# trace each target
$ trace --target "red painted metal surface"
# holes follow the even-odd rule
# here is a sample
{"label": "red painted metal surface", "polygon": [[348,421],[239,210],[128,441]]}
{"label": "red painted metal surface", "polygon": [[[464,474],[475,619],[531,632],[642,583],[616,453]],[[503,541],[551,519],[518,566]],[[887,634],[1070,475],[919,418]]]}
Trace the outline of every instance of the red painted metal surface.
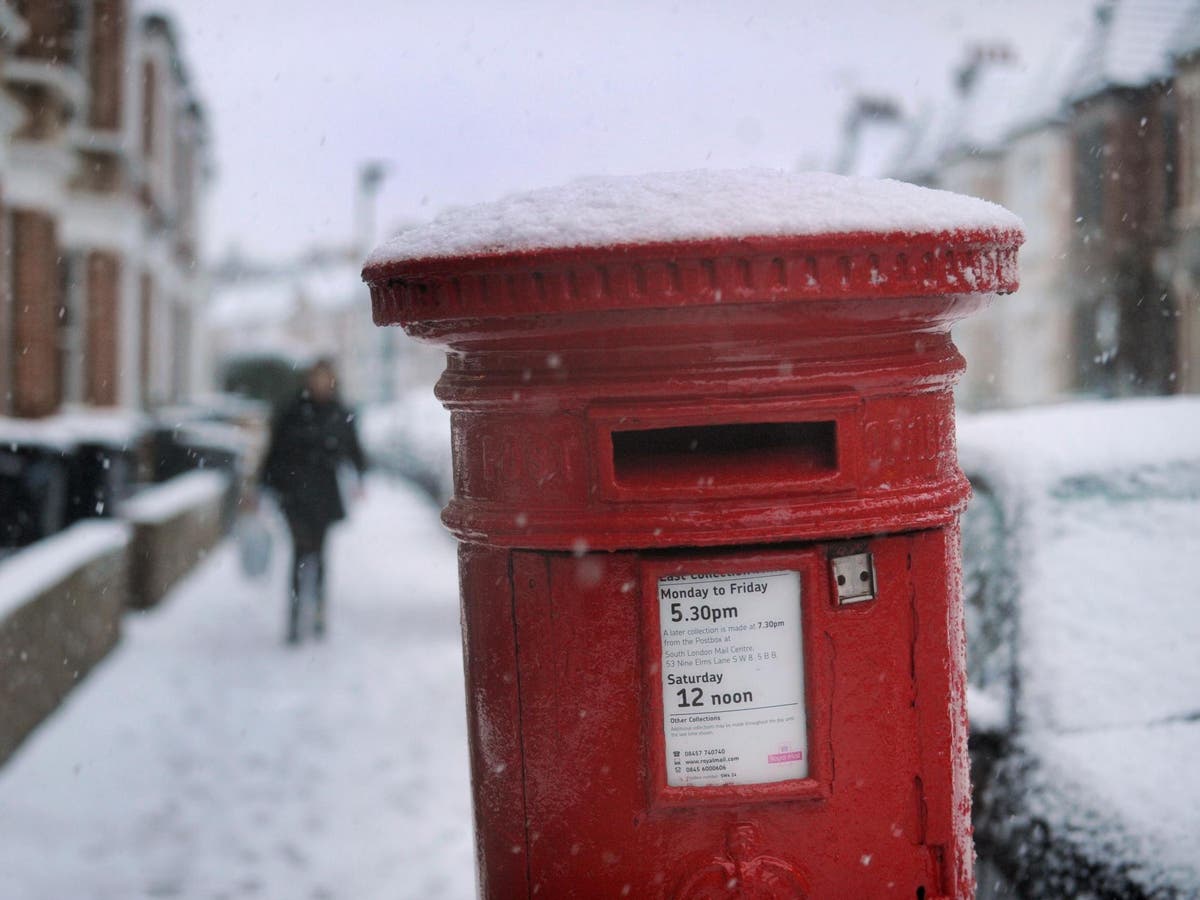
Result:
{"label": "red painted metal surface", "polygon": [[[530,252],[384,264],[367,269],[376,319],[448,348],[448,365],[437,392],[452,412],[456,491],[443,517],[461,541],[464,640],[480,886],[486,897],[968,897],[973,896],[957,520],[969,490],[955,461],[952,386],[963,364],[949,337],[950,324],[1016,285],[1015,232],[758,239]],[[668,787],[657,578],[676,573],[750,573],[781,569],[800,573],[808,776],[761,784]],[[874,555],[876,597],[859,605],[838,605],[829,559],[862,550]]]}

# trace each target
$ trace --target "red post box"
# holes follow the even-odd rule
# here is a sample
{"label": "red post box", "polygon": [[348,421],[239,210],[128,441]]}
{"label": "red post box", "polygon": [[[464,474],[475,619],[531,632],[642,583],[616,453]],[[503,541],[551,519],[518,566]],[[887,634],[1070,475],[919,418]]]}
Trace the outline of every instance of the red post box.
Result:
{"label": "red post box", "polygon": [[436,391],[451,411],[456,492],[443,517],[461,542],[462,615],[480,889],[486,897],[958,898],[973,896],[957,516],[970,492],[956,462],[952,386],[964,365],[949,336],[950,324],[1016,286],[1020,221],[992,204],[897,183],[753,172],[595,179],[450,214],[379,249],[366,266],[376,321],[448,348],[448,365]]}

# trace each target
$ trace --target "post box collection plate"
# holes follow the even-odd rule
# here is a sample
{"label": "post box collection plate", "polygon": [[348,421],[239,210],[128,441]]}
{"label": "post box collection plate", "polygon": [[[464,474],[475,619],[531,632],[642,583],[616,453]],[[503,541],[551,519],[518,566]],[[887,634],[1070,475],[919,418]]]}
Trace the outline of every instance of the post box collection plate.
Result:
{"label": "post box collection plate", "polygon": [[745,785],[805,778],[808,771],[799,571],[778,571],[733,574],[665,575],[657,580],[662,653],[662,684],[667,782],[669,786]]}
{"label": "post box collection plate", "polygon": [[798,545],[790,547],[703,554],[645,554],[640,561],[644,695],[650,700],[645,722],[649,805],[659,810],[713,808],[787,801],[821,802],[829,796],[828,712],[832,690],[827,647],[820,637],[834,611],[825,553],[818,547]]}

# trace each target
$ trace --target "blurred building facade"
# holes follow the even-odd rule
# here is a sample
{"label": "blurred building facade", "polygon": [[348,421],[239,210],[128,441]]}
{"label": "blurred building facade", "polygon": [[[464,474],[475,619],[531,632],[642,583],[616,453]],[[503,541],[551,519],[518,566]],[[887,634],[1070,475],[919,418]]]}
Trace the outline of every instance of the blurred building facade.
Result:
{"label": "blurred building facade", "polygon": [[261,264],[229,255],[213,267],[212,301],[206,319],[208,350],[214,372],[221,372],[226,365],[256,358],[284,361],[300,367],[321,356],[332,360],[337,368],[343,398],[355,405],[389,403],[416,385],[428,390],[444,368],[444,356],[435,348],[400,338],[399,329],[380,329],[372,323],[368,290],[361,278],[361,261],[366,252],[357,247],[317,249],[285,263]]}
{"label": "blurred building facade", "polygon": [[135,16],[129,0],[0,0],[0,205],[0,241],[6,249],[0,267],[0,414],[38,418],[75,404],[135,409],[184,400],[204,378],[198,319],[208,290],[200,261],[201,203],[209,171],[209,142],[205,119],[170,20],[158,15]]}
{"label": "blurred building facade", "polygon": [[[1110,396],[1200,391],[1200,105],[1200,4],[1195,0],[1106,0],[1097,4],[1091,28],[1060,45],[1051,59],[1022,62],[1004,46],[972,47],[955,75],[952,99],[921,112],[892,116],[889,154],[863,146],[840,153],[844,173],[894,177],[990,199],[1009,207],[1026,221],[1027,241],[1021,252],[1022,290],[955,329],[955,339],[971,363],[959,389],[959,403],[968,408],[1023,406],[1083,394]],[[907,141],[896,141],[895,131],[907,131]]]}

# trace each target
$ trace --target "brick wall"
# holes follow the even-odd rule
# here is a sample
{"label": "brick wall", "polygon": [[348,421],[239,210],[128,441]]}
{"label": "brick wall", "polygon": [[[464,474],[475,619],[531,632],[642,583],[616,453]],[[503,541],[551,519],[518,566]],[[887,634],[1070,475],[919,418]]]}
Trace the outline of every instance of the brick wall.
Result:
{"label": "brick wall", "polygon": [[86,402],[99,406],[115,406],[118,402],[120,298],[120,260],[114,253],[93,251],[87,255],[86,272],[87,303],[85,393]]}
{"label": "brick wall", "polygon": [[121,127],[124,100],[125,46],[128,13],[126,0],[94,0],[92,18],[92,34],[89,52],[89,78],[91,94],[89,113],[89,125],[96,129],[117,130]]}
{"label": "brick wall", "polygon": [[15,415],[26,417],[40,417],[54,412],[61,403],[62,395],[59,338],[61,280],[59,269],[59,253],[55,220],[45,213],[28,210],[13,210],[11,218],[12,246],[11,264],[12,268],[13,396],[12,408]]}
{"label": "brick wall", "polygon": [[29,28],[28,34],[16,51],[20,57],[50,62],[69,62],[73,58],[75,37],[78,25],[74,2],[70,0],[16,0],[15,10],[25,21]]}

